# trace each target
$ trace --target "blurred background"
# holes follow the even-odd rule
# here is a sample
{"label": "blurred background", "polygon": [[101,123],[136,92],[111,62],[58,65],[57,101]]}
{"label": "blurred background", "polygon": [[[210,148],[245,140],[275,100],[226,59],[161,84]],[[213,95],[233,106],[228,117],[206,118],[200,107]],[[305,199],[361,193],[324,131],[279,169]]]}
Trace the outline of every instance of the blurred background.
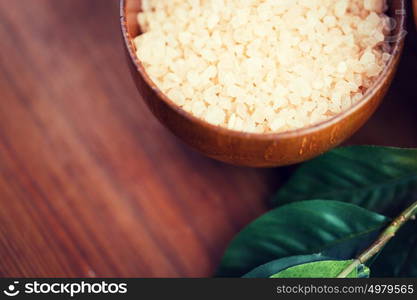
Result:
{"label": "blurred background", "polygon": [[[204,157],[186,147],[157,122],[148,110],[135,89],[127,67],[119,26],[119,0],[0,0],[0,277],[199,277],[212,275],[228,242],[246,224],[268,208],[268,200],[291,173],[294,167],[270,169],[253,169],[230,166]],[[381,107],[372,118],[347,144],[371,144],[410,147],[417,147],[417,36],[409,8],[409,23],[405,51],[395,80]]]}

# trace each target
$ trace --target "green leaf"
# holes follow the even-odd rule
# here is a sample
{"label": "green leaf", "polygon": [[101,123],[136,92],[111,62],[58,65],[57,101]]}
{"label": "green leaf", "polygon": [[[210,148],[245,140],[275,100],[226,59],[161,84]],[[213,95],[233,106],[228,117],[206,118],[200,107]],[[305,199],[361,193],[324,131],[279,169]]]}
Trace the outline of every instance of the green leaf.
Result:
{"label": "green leaf", "polygon": [[400,229],[396,236],[387,244],[372,264],[373,274],[374,277],[417,277],[417,226],[416,222],[410,222]]}
{"label": "green leaf", "polygon": [[362,248],[358,249],[357,239],[379,230],[388,220],[383,216],[366,210],[351,204],[336,201],[318,200],[297,202],[277,208],[267,213],[250,224],[233,239],[226,251],[217,274],[224,277],[239,277],[258,266],[277,259],[292,256],[323,252],[342,244],[350,248],[352,255],[356,255]]}
{"label": "green leaf", "polygon": [[331,259],[330,257],[324,256],[321,254],[313,254],[311,255],[304,255],[292,256],[279,259],[269,262],[256,268],[243,276],[245,278],[268,278],[277,273],[288,268],[310,262],[322,261]]}
{"label": "green leaf", "polygon": [[361,250],[368,248],[371,243],[376,240],[380,233],[380,230],[375,230],[365,234],[359,235],[355,237],[347,239],[338,243],[334,247],[328,248],[321,252],[322,255],[333,258],[337,258],[339,260],[344,260],[352,258],[357,256]]}
{"label": "green leaf", "polygon": [[273,200],[274,205],[280,205],[296,201],[311,199],[325,199],[342,201],[358,205],[370,210],[393,216],[408,205],[417,199],[417,149],[405,149],[369,146],[353,146],[333,150],[313,160],[302,165],[294,174],[283,188],[277,194]]}
{"label": "green leaf", "polygon": [[[354,261],[352,260],[337,261],[333,260],[329,260],[325,261],[311,262],[291,267],[271,276],[271,278],[335,278]],[[369,277],[369,269],[362,265],[352,271],[347,277],[352,278]]]}

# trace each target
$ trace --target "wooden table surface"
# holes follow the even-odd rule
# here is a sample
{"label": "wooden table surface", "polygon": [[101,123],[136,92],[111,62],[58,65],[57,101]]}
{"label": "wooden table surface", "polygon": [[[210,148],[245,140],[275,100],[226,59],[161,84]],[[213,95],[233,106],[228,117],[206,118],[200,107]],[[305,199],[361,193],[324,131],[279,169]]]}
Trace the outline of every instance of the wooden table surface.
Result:
{"label": "wooden table surface", "polygon": [[[119,30],[118,0],[0,0],[0,277],[17,276],[39,277],[48,276],[89,277],[199,277],[212,275],[225,247],[232,236],[246,224],[266,210],[268,199],[290,172],[289,168],[267,169],[238,168],[208,159],[187,148],[156,121],[144,105],[135,89],[126,65]],[[417,46],[415,30],[410,25],[406,51],[397,78],[381,108],[372,119],[349,143],[403,146],[417,146],[417,100],[414,93],[417,76]]]}

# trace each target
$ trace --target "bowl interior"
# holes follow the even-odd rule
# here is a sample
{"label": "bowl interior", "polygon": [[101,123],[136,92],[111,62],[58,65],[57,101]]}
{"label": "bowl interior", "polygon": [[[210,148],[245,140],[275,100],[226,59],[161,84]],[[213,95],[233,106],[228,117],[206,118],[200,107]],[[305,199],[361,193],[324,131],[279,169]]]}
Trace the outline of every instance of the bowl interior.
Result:
{"label": "bowl interior", "polygon": [[351,114],[358,110],[378,92],[386,82],[389,75],[393,71],[401,53],[405,32],[405,21],[406,17],[404,0],[388,0],[389,8],[387,14],[394,20],[391,32],[387,39],[391,46],[391,57],[382,73],[377,78],[372,85],[366,92],[362,99],[354,104],[348,109],[328,119],[308,127],[277,133],[249,133],[231,130],[223,127],[213,125],[185,111],[166,96],[150,78],[147,74],[143,65],[135,54],[136,51],[133,39],[141,33],[140,27],[137,20],[137,15],[141,10],[141,0],[121,0],[121,18],[122,28],[126,44],[131,58],[140,74],[148,85],[158,94],[159,98],[166,102],[171,108],[193,122],[198,124],[203,127],[220,132],[225,135],[234,136],[257,140],[274,140],[282,138],[288,138],[305,135],[323,129],[336,123],[341,119],[347,118]]}

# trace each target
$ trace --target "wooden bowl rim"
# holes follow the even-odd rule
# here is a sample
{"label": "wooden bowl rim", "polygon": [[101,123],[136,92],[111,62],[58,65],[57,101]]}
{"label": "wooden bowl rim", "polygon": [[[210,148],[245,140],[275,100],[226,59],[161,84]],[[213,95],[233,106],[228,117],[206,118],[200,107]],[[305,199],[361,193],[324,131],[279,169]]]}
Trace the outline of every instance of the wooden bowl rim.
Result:
{"label": "wooden bowl rim", "polygon": [[[215,131],[222,135],[244,139],[267,141],[289,139],[312,134],[334,125],[345,118],[359,110],[381,89],[391,73],[395,71],[396,62],[401,54],[404,42],[404,36],[399,34],[395,41],[390,44],[394,44],[391,57],[383,71],[378,77],[370,88],[361,99],[348,109],[328,119],[311,126],[301,128],[277,133],[252,133],[233,130],[223,127],[210,124],[204,120],[194,116],[180,107],[165,95],[151,79],[148,75],[142,63],[136,55],[135,47],[133,41],[134,37],[130,36],[127,25],[127,16],[126,9],[128,0],[120,0],[120,16],[121,26],[124,42],[128,50],[130,58],[134,64],[137,70],[147,84],[157,95],[161,99],[172,109],[192,123],[197,123],[202,127],[211,131]],[[400,15],[400,30],[405,30],[406,26],[406,13]],[[405,0],[400,0],[401,10],[406,11]]]}

